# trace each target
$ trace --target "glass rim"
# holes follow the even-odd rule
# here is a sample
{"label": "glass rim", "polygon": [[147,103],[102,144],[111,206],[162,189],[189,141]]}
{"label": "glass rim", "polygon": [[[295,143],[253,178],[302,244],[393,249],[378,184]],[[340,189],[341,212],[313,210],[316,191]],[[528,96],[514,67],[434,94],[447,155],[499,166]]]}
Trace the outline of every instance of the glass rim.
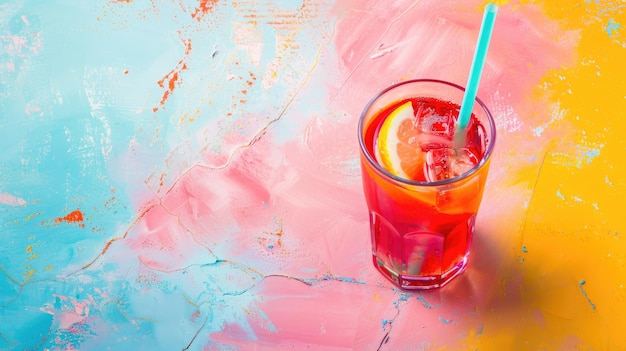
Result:
{"label": "glass rim", "polygon": [[393,89],[407,84],[418,83],[433,83],[446,85],[464,92],[465,88],[459,85],[446,81],[435,79],[412,79],[393,84],[384,89],[375,95],[366,105],[359,119],[358,128],[359,145],[362,153],[370,164],[379,172],[384,176],[402,184],[413,186],[430,187],[434,187],[456,183],[469,177],[479,171],[489,160],[495,146],[496,136],[496,131],[495,122],[491,113],[487,107],[480,98],[476,97],[475,102],[480,106],[487,116],[491,137],[488,143],[486,152],[478,164],[468,171],[456,177],[431,182],[425,181],[417,181],[408,179],[395,175],[388,171],[378,163],[373,155],[371,155],[366,146],[363,135],[364,121],[366,115],[372,105],[384,94]]}

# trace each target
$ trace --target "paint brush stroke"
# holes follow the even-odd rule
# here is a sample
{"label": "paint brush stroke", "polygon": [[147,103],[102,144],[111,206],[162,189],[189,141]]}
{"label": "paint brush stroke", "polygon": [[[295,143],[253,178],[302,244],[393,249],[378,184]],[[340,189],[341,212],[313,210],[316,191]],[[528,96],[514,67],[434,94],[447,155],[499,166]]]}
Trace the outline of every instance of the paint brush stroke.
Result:
{"label": "paint brush stroke", "polygon": [[14,195],[4,193],[0,193],[0,204],[2,204],[10,206],[25,206],[27,202],[23,199],[18,197],[12,196]]}
{"label": "paint brush stroke", "polygon": [[583,286],[584,284],[585,286],[586,282],[584,279],[579,282],[579,286],[582,293],[585,298],[589,304],[591,306],[592,310],[596,310],[596,306],[595,305],[588,296]]}

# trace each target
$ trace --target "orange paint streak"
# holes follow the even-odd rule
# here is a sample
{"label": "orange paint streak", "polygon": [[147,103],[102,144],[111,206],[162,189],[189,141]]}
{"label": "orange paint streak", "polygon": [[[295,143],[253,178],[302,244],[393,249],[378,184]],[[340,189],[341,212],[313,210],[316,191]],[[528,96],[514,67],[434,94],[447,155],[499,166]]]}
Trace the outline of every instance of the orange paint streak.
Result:
{"label": "orange paint streak", "polygon": [[217,0],[200,0],[200,4],[199,5],[191,15],[191,17],[200,21],[203,16],[207,14],[212,10],[213,6],[217,4]]}
{"label": "orange paint streak", "polygon": [[127,229],[121,237],[117,237],[110,240],[105,244],[99,255],[90,262],[84,265],[81,269],[86,269],[96,262],[99,258],[105,254],[111,246],[115,242],[126,238],[133,227],[141,220],[142,220],[145,215],[153,206],[149,206],[143,211]]}
{"label": "orange paint streak", "polygon": [[114,238],[106,243],[100,254],[103,255],[110,247],[115,241],[119,240],[118,238]]}
{"label": "orange paint streak", "polygon": [[78,209],[71,212],[64,217],[60,217],[54,220],[55,224],[59,224],[62,222],[66,222],[69,224],[74,224],[72,223],[79,224],[80,228],[84,228],[84,225],[83,220],[84,222],[83,213]]}
{"label": "orange paint streak", "polygon": [[157,82],[160,87],[166,89],[163,94],[158,106],[153,107],[153,112],[157,112],[167,101],[176,88],[182,84],[181,72],[187,70],[188,67],[184,59],[190,54],[192,47],[191,39],[181,39],[185,47],[184,58],[179,61],[176,67],[166,74],[162,79]]}
{"label": "orange paint streak", "polygon": [[114,196],[112,197],[106,201],[104,203],[104,207],[106,208],[110,207],[112,203],[116,200],[116,197]]}
{"label": "orange paint streak", "polygon": [[273,237],[274,238],[270,240],[266,238],[264,238],[260,239],[260,241],[263,245],[267,245],[267,241],[274,241],[274,246],[278,248],[282,248],[282,238],[284,233],[282,220],[280,220],[278,229],[275,231],[263,232],[271,237]]}
{"label": "orange paint streak", "polygon": [[166,174],[164,173],[162,173],[159,178],[159,183],[161,189],[164,185],[164,181]]}

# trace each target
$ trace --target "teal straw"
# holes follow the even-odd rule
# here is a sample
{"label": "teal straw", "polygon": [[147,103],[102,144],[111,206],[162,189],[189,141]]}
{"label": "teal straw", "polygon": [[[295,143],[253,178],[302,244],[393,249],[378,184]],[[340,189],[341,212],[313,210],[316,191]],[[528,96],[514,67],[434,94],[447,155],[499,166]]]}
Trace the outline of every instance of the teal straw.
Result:
{"label": "teal straw", "polygon": [[[480,28],[478,40],[469,74],[468,79],[459,114],[455,136],[457,142],[457,146],[464,143],[465,135],[464,131],[468,125],[475,100],[487,53],[493,30],[498,8],[495,4],[487,4],[485,8],[482,23]],[[459,144],[459,138],[461,141]]]}

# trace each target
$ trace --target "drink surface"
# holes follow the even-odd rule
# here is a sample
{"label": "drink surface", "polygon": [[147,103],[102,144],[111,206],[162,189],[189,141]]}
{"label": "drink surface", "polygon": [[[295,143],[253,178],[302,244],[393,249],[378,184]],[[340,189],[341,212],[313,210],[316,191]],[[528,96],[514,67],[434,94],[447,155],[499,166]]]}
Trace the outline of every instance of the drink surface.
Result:
{"label": "drink surface", "polygon": [[[407,187],[382,175],[362,160],[364,189],[370,212],[374,263],[381,272],[399,285],[406,288],[425,288],[441,286],[465,268],[473,232],[475,216],[481,199],[484,180],[483,176],[471,177],[448,185]],[[484,156],[487,144],[483,126],[473,114],[467,129],[466,144],[458,149],[453,149],[454,129],[459,109],[458,104],[431,98],[415,98],[395,103],[383,109],[371,119],[364,132],[363,140],[368,151],[382,167],[398,177],[420,182],[432,182],[456,177],[474,168]],[[402,118],[393,113],[404,105],[410,107]],[[385,124],[388,118],[398,118],[391,129]],[[380,133],[398,133],[391,138]],[[395,155],[399,157],[394,161],[387,160]],[[406,113],[414,115],[408,119]],[[402,164],[401,160],[411,160]]]}
{"label": "drink surface", "polygon": [[[378,163],[393,174],[411,180],[425,182],[433,182],[456,177],[472,169],[484,155],[485,151],[484,129],[473,114],[467,129],[467,136],[466,145],[455,149],[453,143],[456,122],[460,107],[455,103],[432,98],[415,98],[397,102],[382,110],[371,122],[368,128],[364,139],[367,147],[371,154],[375,156]],[[384,158],[397,157],[407,162],[405,172],[398,173],[393,169],[389,169],[388,164]],[[390,130],[384,127],[388,123],[387,118],[394,117],[393,112],[407,106],[405,117],[396,117],[400,122]],[[385,135],[378,138],[382,132],[392,134],[391,138]],[[380,143],[381,139],[386,142]]]}

